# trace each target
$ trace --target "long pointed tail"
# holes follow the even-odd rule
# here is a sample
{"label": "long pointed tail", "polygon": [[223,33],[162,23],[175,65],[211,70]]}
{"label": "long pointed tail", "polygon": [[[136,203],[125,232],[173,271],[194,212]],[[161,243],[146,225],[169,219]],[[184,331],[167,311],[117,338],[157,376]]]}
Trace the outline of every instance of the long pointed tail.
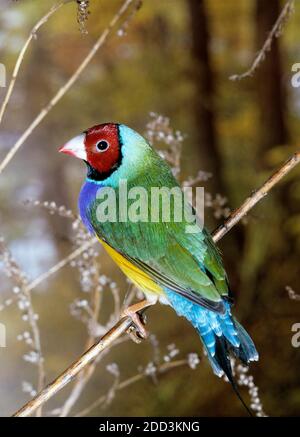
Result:
{"label": "long pointed tail", "polygon": [[216,339],[216,350],[215,359],[220,367],[223,371],[227,377],[235,393],[246,410],[250,416],[254,416],[243,399],[239,391],[236,383],[233,377],[231,364],[230,362],[226,340],[221,337]]}
{"label": "long pointed tail", "polygon": [[252,340],[246,331],[231,315],[230,306],[229,302],[225,302],[226,310],[225,314],[219,314],[204,308],[172,292],[167,292],[170,303],[178,314],[188,319],[198,331],[207,353],[208,358],[215,374],[219,376],[226,375],[235,392],[247,410],[249,414],[252,414],[241,397],[233,377],[230,360],[230,355],[239,359],[245,364],[258,360],[258,354],[256,349]]}

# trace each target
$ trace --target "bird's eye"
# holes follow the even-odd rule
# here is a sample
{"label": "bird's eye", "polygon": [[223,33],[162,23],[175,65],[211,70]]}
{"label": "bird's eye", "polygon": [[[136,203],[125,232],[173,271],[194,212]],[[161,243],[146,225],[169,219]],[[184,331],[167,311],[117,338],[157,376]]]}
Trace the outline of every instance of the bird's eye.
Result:
{"label": "bird's eye", "polygon": [[109,143],[105,140],[99,140],[101,141],[97,142],[96,147],[99,152],[103,152],[106,151],[109,147]]}

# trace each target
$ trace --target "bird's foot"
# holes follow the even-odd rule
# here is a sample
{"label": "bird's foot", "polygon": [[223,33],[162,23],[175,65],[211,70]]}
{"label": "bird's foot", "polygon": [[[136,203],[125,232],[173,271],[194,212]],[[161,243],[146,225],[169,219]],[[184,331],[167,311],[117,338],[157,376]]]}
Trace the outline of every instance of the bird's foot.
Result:
{"label": "bird's foot", "polygon": [[140,302],[129,307],[123,310],[121,317],[130,317],[133,323],[126,332],[134,342],[139,343],[144,339],[148,338],[148,333],[145,328],[146,318],[145,314],[141,314],[138,312],[144,309],[151,305],[147,300],[143,300],[145,301]]}
{"label": "bird's foot", "polygon": [[142,340],[147,338],[148,337],[148,333],[144,327],[145,323],[145,316],[137,314],[134,314],[133,318],[132,316],[133,325],[130,326],[126,332],[130,337],[132,341],[133,341],[138,344],[142,342]]}

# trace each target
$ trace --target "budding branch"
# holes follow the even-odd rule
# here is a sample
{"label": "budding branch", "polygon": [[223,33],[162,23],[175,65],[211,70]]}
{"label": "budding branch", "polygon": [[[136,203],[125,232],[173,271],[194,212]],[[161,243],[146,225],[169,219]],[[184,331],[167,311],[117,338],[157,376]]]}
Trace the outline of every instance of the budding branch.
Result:
{"label": "budding branch", "polygon": [[[25,417],[30,415],[75,378],[84,368],[95,360],[98,355],[106,349],[117,339],[128,330],[128,328],[132,325],[132,321],[129,317],[125,317],[117,323],[99,340],[95,343],[72,364],[59,376],[42,390],[32,399],[16,412],[13,416]],[[212,235],[214,242],[218,241],[250,211],[276,184],[300,162],[300,151],[292,156],[257,190],[252,193],[243,203],[240,207],[233,211],[224,223],[214,231]]]}

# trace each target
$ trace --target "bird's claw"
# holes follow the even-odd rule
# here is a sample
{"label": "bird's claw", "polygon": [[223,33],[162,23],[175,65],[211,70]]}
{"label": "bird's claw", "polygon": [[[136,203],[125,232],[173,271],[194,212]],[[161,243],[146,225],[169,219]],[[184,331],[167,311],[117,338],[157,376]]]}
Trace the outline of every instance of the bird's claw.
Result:
{"label": "bird's claw", "polygon": [[136,344],[140,344],[142,342],[142,338],[139,333],[136,327],[132,325],[126,330],[127,335],[128,334],[132,341],[136,343]]}
{"label": "bird's claw", "polygon": [[132,321],[132,325],[128,328],[126,332],[135,343],[139,344],[142,340],[147,338],[148,334],[145,328],[146,320],[146,318],[145,314],[141,314],[136,312],[133,312],[127,309],[123,311],[123,316],[128,317],[130,317]]}

